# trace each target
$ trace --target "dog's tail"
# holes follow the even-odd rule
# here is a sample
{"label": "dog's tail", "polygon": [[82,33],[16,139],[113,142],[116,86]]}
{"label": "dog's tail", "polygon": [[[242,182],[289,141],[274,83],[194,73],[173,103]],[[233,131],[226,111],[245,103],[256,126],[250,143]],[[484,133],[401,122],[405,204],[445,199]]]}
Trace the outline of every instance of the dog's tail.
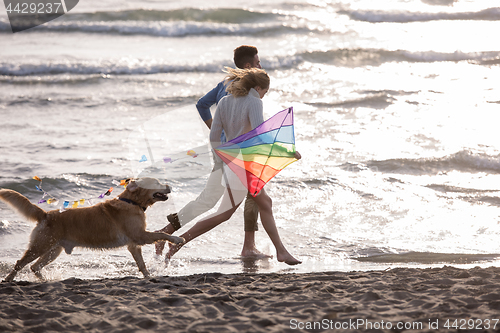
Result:
{"label": "dog's tail", "polygon": [[0,189],[0,199],[4,201],[16,210],[22,215],[28,219],[34,221],[40,221],[46,218],[47,212],[39,207],[31,203],[29,199],[15,191],[7,189]]}

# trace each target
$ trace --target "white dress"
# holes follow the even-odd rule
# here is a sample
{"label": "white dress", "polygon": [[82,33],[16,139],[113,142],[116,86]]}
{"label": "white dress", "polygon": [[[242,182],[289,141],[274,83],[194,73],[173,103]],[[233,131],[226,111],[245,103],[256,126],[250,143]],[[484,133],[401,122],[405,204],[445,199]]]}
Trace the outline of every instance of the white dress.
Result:
{"label": "white dress", "polygon": [[[220,139],[222,130],[224,130],[227,141],[229,141],[252,130],[264,122],[263,113],[263,105],[259,94],[255,89],[251,88],[248,95],[239,97],[228,95],[221,99],[218,104],[211,127],[210,136],[210,140],[213,148],[217,147],[221,144]],[[228,183],[231,189],[237,191],[248,191],[246,187],[235,173],[214,153],[216,163],[222,163],[224,167],[224,174],[222,178],[222,184],[227,187]]]}

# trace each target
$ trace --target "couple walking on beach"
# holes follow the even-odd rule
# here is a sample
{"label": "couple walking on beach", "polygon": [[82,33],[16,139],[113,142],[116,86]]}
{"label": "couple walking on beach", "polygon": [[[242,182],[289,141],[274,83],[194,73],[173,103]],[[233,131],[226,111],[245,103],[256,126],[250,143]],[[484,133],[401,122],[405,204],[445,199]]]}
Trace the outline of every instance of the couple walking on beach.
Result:
{"label": "couple walking on beach", "polygon": [[[177,213],[166,216],[169,223],[157,232],[165,232],[171,234],[192,220],[215,206],[222,196],[221,202],[217,212],[206,217],[198,222],[181,236],[185,239],[186,243],[207,232],[230,218],[246,197],[244,212],[244,224],[245,236],[241,256],[246,257],[253,257],[258,258],[269,257],[256,249],[255,242],[255,233],[258,229],[257,220],[260,211],[261,221],[277,252],[277,260],[293,266],[302,262],[292,256],[283,245],[276,226],[272,210],[272,201],[263,188],[256,197],[252,197],[237,177],[229,168],[225,167],[221,159],[214,153],[214,167],[203,190],[197,198],[190,202]],[[261,67],[257,48],[253,46],[243,45],[234,50],[234,63],[238,69],[226,68],[227,78],[199,100],[196,106],[201,117],[210,130],[210,141],[213,149],[223,143],[250,131],[264,122],[262,99],[269,89],[270,79],[268,75]],[[166,260],[170,259],[185,243],[181,245],[171,245],[166,255]],[[159,241],[156,245],[156,253],[161,256],[165,243]],[[215,104],[217,108],[213,119],[209,108]],[[300,160],[300,155],[297,151],[296,158]]]}

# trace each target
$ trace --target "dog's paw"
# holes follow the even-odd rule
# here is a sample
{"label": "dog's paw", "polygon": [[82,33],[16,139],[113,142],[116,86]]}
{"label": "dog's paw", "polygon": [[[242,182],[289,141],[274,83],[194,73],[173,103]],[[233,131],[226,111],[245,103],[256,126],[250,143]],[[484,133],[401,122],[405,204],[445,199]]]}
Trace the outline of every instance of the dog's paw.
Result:
{"label": "dog's paw", "polygon": [[174,244],[182,244],[186,241],[185,240],[184,238],[175,236],[170,236],[173,238],[169,240],[171,241],[170,242]]}

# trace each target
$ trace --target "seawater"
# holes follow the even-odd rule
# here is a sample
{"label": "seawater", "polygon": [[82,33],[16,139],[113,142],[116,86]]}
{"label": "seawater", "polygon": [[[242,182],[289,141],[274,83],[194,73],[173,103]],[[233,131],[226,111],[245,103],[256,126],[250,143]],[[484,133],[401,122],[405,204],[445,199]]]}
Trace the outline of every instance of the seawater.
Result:
{"label": "seawater", "polygon": [[[113,186],[112,199],[123,190],[112,181],[149,174],[167,182],[174,188],[169,200],[148,209],[148,230],[156,230],[166,224],[166,215],[179,210],[202,190],[211,167],[207,130],[194,108],[196,101],[224,78],[223,66],[232,66],[232,49],[243,44],[257,45],[262,64],[271,76],[271,89],[263,100],[266,118],[287,107],[294,106],[296,145],[303,158],[285,169],[265,187],[273,200],[275,218],[284,243],[304,264],[292,268],[272,260],[243,261],[239,258],[243,237],[243,221],[241,208],[229,221],[184,247],[165,268],[162,258],[155,257],[153,245],[143,247],[146,264],[154,275],[183,275],[205,272],[296,272],[381,269],[399,266],[460,265],[498,265],[500,223],[500,140],[498,136],[500,41],[490,35],[499,28],[500,10],[496,1],[433,0],[411,1],[267,1],[223,1],[208,5],[194,0],[181,2],[80,2],[68,15],[28,31],[12,34],[4,11],[0,16],[0,187],[17,190],[36,204],[42,197],[33,176],[43,178],[43,189],[64,202],[97,197]],[[94,278],[140,275],[126,249],[98,252],[77,248],[72,255],[63,254],[44,271],[50,280],[74,276]],[[34,225],[24,220],[2,203],[0,207],[0,274],[5,275],[24,252]],[[275,252],[262,226],[257,234],[257,247],[268,254]],[[35,279],[26,269],[19,278],[29,280]],[[39,204],[44,209],[60,209],[60,205]],[[194,159],[185,153],[192,149],[200,154]],[[165,164],[164,157],[176,161]]]}

